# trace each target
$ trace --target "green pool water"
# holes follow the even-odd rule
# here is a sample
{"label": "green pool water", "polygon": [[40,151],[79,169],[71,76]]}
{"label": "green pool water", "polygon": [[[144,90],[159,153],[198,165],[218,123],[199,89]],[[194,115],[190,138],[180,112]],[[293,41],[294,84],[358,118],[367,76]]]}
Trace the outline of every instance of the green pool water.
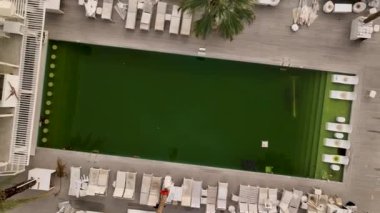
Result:
{"label": "green pool water", "polygon": [[[272,173],[315,178],[318,161],[323,109],[328,72],[292,69],[282,70],[278,67],[255,64],[160,53],[55,41],[50,41],[47,58],[43,105],[41,116],[42,125],[40,129],[39,146],[109,154],[167,161],[264,172],[266,168],[272,167]],[[261,148],[262,141],[268,141],[268,148]]]}

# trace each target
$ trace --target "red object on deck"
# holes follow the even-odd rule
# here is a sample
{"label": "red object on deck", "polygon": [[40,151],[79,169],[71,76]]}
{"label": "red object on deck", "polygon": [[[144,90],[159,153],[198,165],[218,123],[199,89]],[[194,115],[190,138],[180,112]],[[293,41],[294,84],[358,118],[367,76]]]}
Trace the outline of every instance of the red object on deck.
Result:
{"label": "red object on deck", "polygon": [[162,190],[161,190],[160,194],[163,195],[164,195],[168,196],[169,194],[169,190],[168,189],[164,189]]}

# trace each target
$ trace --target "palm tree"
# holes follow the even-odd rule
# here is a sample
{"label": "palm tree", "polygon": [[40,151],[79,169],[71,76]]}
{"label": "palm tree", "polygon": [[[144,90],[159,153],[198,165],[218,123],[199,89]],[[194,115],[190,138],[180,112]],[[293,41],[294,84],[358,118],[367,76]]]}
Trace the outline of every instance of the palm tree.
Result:
{"label": "palm tree", "polygon": [[182,0],[180,8],[184,11],[189,11],[193,13],[198,10],[202,11],[203,13],[201,18],[195,22],[194,32],[197,37],[201,36],[204,38],[215,29],[217,30],[222,37],[232,40],[234,36],[238,34],[243,31],[245,24],[251,24],[254,18],[254,13],[253,8],[255,0]]}

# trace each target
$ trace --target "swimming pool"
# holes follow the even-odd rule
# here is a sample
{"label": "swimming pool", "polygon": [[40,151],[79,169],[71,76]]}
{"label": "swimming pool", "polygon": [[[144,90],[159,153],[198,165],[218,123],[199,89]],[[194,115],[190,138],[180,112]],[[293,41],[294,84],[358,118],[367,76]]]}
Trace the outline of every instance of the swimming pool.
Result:
{"label": "swimming pool", "polygon": [[[328,72],[292,69],[281,70],[280,67],[213,59],[203,59],[195,57],[108,47],[58,41],[50,41],[47,61],[39,142],[39,146],[135,157],[236,169],[247,170],[305,177],[319,178],[316,171],[320,145],[322,123]],[[268,141],[268,148],[262,147],[264,141]],[[340,172],[335,179],[342,178]]]}

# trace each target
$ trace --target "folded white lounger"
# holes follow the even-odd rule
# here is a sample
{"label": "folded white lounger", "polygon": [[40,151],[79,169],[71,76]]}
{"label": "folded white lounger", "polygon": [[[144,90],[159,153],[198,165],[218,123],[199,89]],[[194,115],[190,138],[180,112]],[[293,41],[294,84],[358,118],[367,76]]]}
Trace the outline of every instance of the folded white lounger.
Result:
{"label": "folded white lounger", "polygon": [[259,213],[262,212],[266,212],[265,209],[265,205],[268,199],[268,188],[259,188],[259,194],[258,209]]}
{"label": "folded white lounger", "polygon": [[358,84],[359,80],[358,76],[341,75],[337,74],[333,74],[332,77],[332,82],[337,83],[343,84],[354,85]]}
{"label": "folded white lounger", "polygon": [[170,23],[169,33],[172,34],[178,34],[179,32],[180,23],[181,17],[181,10],[179,10],[179,6],[177,5],[173,5],[171,18]]}
{"label": "folded white lounger", "polygon": [[142,205],[147,205],[148,203],[148,199],[151,185],[152,177],[154,175],[150,174],[143,174],[141,189],[140,196],[140,202],[138,202]]}
{"label": "folded white lounger", "polygon": [[248,212],[251,213],[257,213],[258,211],[258,203],[259,191],[259,187],[254,186],[250,186],[249,190],[248,201]]}
{"label": "folded white lounger", "polygon": [[255,3],[256,4],[261,5],[276,6],[280,3],[280,0],[256,0]]}
{"label": "folded white lounger", "polygon": [[193,180],[191,179],[184,178],[182,188],[182,194],[181,205],[183,206],[190,207],[191,205],[191,196],[192,190]]}
{"label": "folded white lounger", "polygon": [[148,0],[144,2],[143,10],[141,19],[140,24],[140,29],[148,31],[150,29],[150,25],[152,17],[153,9],[153,2],[149,0]]}
{"label": "folded white lounger", "polygon": [[159,31],[163,31],[164,29],[165,22],[165,18],[167,7],[167,3],[165,2],[161,2],[160,0],[157,5],[157,10],[155,24],[155,30]]}
{"label": "folded white lounger", "polygon": [[207,196],[206,213],[215,213],[216,211],[216,205],[217,191],[217,187],[212,186],[208,186],[207,192]]}
{"label": "folded white lounger", "polygon": [[352,126],[348,124],[343,124],[337,123],[327,122],[326,126],[326,130],[337,132],[351,133],[352,131]]}
{"label": "folded white lounger", "polygon": [[345,149],[350,149],[351,143],[350,145],[350,141],[346,140],[335,139],[329,138],[325,138],[324,141],[324,145],[328,147],[338,148]]}
{"label": "folded white lounger", "polygon": [[194,208],[200,208],[201,200],[202,181],[193,181],[192,187],[191,202],[191,207]]}
{"label": "folded white lounger", "polygon": [[301,202],[301,198],[303,194],[303,192],[295,189],[293,189],[293,197],[291,201],[290,200],[289,209],[289,213],[298,213],[299,207]]}
{"label": "folded white lounger", "polygon": [[81,186],[81,182],[80,175],[81,167],[71,167],[70,170],[70,183],[68,195],[73,196],[79,197],[80,188]]}
{"label": "folded white lounger", "polygon": [[183,14],[181,28],[180,34],[182,35],[186,35],[189,36],[191,31],[192,17],[192,13],[191,15],[190,11],[185,11]]}
{"label": "folded white lounger", "polygon": [[228,183],[225,183],[219,182],[218,185],[217,203],[217,204],[216,208],[220,210],[226,210],[227,208],[227,201],[228,187]]}
{"label": "folded white lounger", "polygon": [[126,175],[126,185],[124,193],[123,198],[129,199],[133,199],[134,197],[135,192],[136,178],[137,173],[133,172],[127,172]]}
{"label": "folded white lounger", "polygon": [[136,24],[137,8],[138,1],[136,0],[129,0],[127,14],[126,23],[125,28],[128,29],[135,29]]}
{"label": "folded white lounger", "polygon": [[331,90],[330,93],[330,98],[334,99],[343,100],[348,100],[352,101],[356,99],[357,94],[353,92],[341,91]]}
{"label": "folded white lounger", "polygon": [[100,169],[99,172],[98,184],[96,193],[97,195],[101,195],[105,196],[107,192],[108,185],[109,173],[110,170],[102,169]]}
{"label": "folded white lounger", "polygon": [[279,205],[278,194],[278,189],[276,188],[269,188],[268,191],[268,199],[272,206],[272,208],[267,212],[272,213],[276,213],[277,211],[277,206]]}
{"label": "folded white lounger", "polygon": [[86,193],[87,195],[91,196],[95,196],[98,190],[98,185],[99,175],[100,169],[92,168],[90,168],[89,176],[89,180],[88,187]]}
{"label": "folded white lounger", "polygon": [[285,190],[283,190],[283,192],[281,200],[279,206],[280,210],[284,212],[288,212],[289,205],[293,197],[293,193],[289,191]]}
{"label": "folded white lounger", "polygon": [[112,18],[113,2],[113,0],[103,0],[103,5],[101,18],[107,20],[111,20]]}
{"label": "folded white lounger", "polygon": [[337,155],[323,154],[322,159],[322,161],[327,163],[336,164],[348,165],[349,161],[349,158],[346,156]]}
{"label": "folded white lounger", "polygon": [[117,171],[115,183],[115,189],[113,195],[113,197],[118,198],[122,198],[124,193],[126,181],[126,172],[118,171]]}
{"label": "folded white lounger", "polygon": [[149,192],[148,201],[147,205],[150,206],[156,206],[158,204],[160,195],[160,191],[161,187],[162,177],[153,177],[151,183],[150,191]]}

